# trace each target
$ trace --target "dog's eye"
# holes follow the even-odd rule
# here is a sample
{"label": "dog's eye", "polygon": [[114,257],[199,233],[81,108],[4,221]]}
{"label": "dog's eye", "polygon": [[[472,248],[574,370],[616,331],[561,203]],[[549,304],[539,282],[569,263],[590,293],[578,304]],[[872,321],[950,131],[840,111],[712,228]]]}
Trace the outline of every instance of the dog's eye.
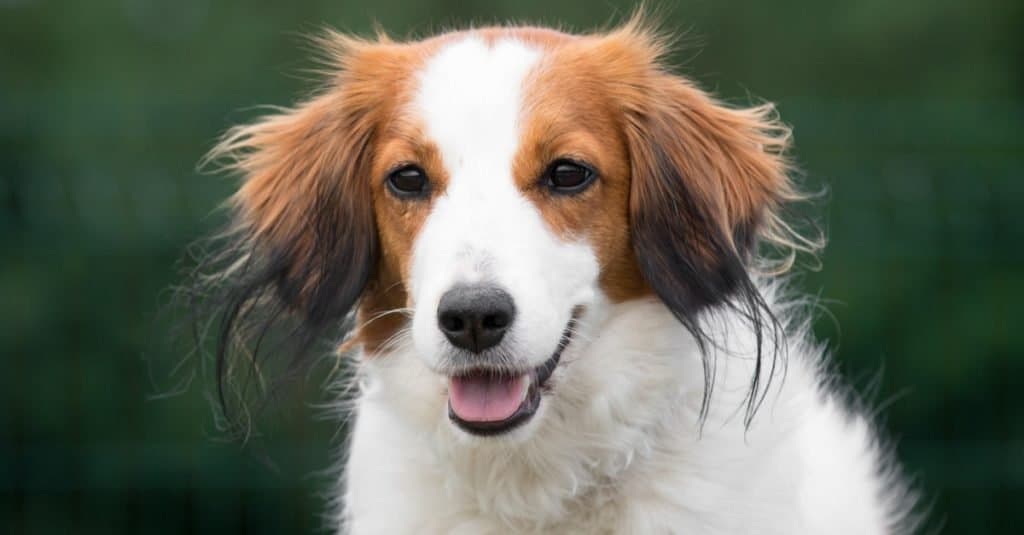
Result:
{"label": "dog's eye", "polygon": [[420,168],[414,165],[406,165],[391,172],[387,178],[387,183],[390,189],[396,196],[404,198],[417,198],[425,196],[429,189],[429,182],[425,172]]}
{"label": "dog's eye", "polygon": [[593,181],[596,175],[592,169],[578,163],[568,160],[557,160],[548,167],[543,178],[547,186],[554,192],[565,194],[577,193],[587,188]]}

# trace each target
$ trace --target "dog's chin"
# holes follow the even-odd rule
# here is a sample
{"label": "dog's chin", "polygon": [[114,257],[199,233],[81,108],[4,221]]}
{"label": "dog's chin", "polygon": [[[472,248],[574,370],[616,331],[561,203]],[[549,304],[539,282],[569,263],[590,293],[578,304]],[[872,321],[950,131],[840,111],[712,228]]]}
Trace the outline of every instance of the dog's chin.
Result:
{"label": "dog's chin", "polygon": [[491,368],[484,366],[467,369],[448,377],[448,418],[457,429],[476,437],[503,437],[522,434],[540,414],[545,395],[551,388],[550,380],[566,348],[571,343],[575,321],[575,315],[567,324],[555,350],[548,359],[538,366],[526,369]]}

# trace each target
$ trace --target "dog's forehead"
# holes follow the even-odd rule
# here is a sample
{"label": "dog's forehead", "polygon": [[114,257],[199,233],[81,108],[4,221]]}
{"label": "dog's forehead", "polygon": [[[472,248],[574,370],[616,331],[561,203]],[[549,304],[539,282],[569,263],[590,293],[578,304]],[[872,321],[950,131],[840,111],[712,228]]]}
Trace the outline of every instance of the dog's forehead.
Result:
{"label": "dog's forehead", "polygon": [[509,166],[517,148],[519,127],[522,120],[524,86],[543,53],[538,47],[514,38],[485,39],[472,34],[443,45],[426,63],[419,72],[411,110],[423,123],[426,135],[438,146],[445,165],[451,170],[478,162],[490,166]]}

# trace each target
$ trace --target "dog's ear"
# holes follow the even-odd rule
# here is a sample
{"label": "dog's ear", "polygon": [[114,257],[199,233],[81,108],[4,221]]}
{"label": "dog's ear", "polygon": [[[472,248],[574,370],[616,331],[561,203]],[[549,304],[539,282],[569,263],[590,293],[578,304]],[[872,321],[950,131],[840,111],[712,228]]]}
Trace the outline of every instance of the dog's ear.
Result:
{"label": "dog's ear", "polygon": [[633,243],[640,267],[649,284],[677,315],[689,318],[708,306],[720,304],[749,286],[748,267],[759,237],[775,220],[775,209],[793,196],[787,174],[789,168],[784,154],[789,142],[789,130],[775,120],[771,105],[736,110],[719,103],[681,78],[664,74],[648,100],[646,108],[632,118],[627,127],[632,167],[630,212]]}
{"label": "dog's ear", "polygon": [[232,200],[235,216],[236,246],[247,250],[246,268],[273,292],[272,297],[310,326],[339,321],[353,308],[375,266],[378,246],[370,193],[369,150],[375,127],[367,113],[353,108],[344,91],[329,92],[297,106],[231,131],[214,150],[217,155],[234,157],[232,166],[241,172],[244,181]]}
{"label": "dog's ear", "polygon": [[262,353],[291,354],[286,370],[293,372],[307,361],[301,357],[328,333],[338,334],[374,274],[378,261],[378,238],[372,205],[371,181],[372,147],[388,100],[388,72],[399,72],[389,64],[389,45],[364,43],[331,34],[319,43],[328,46],[329,78],[320,93],[291,108],[283,108],[250,124],[231,129],[208,155],[208,161],[239,175],[243,181],[230,202],[232,221],[229,229],[215,240],[216,251],[203,257],[188,297],[203,327],[212,319],[217,328],[216,363],[221,404],[226,412],[225,382],[239,355],[261,374],[267,367],[257,360]]}
{"label": "dog's ear", "polygon": [[713,386],[714,364],[706,351],[712,343],[701,323],[700,314],[714,306],[726,306],[749,322],[756,337],[757,363],[751,387],[747,418],[751,418],[759,399],[762,347],[771,345],[773,368],[780,327],[750,275],[759,240],[781,242],[776,211],[784,202],[797,198],[791,189],[785,152],[789,142],[789,130],[777,121],[770,105],[741,109],[727,107],[680,77],[653,68],[647,91],[632,104],[626,127],[631,160],[630,224],[634,251],[641,272],[648,284],[679,320],[694,334],[705,353],[705,409]]}

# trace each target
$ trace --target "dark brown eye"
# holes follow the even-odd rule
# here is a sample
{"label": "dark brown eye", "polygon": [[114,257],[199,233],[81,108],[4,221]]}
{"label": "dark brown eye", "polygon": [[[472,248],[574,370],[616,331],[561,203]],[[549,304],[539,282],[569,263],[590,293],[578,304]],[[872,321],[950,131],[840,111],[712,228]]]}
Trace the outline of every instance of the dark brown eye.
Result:
{"label": "dark brown eye", "polygon": [[578,163],[568,160],[557,160],[548,167],[544,177],[545,184],[554,192],[564,194],[572,194],[580,192],[587,188],[594,180],[596,173],[591,169]]}
{"label": "dark brown eye", "polygon": [[387,177],[387,184],[392,193],[401,198],[420,198],[425,196],[429,191],[429,182],[425,172],[419,167],[412,165],[407,165],[392,171]]}

